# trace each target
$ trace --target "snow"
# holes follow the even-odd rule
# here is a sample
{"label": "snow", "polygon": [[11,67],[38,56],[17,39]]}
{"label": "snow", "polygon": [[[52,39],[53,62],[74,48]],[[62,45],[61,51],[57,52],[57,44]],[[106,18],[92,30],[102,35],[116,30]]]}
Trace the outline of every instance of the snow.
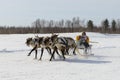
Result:
{"label": "snow", "polygon": [[[49,61],[50,56],[47,52],[46,49],[43,56],[42,61],[36,60],[34,58],[34,52],[28,57],[27,55],[28,53],[32,48],[25,45],[26,38],[30,37],[34,37],[34,34],[18,34],[4,35],[0,35],[0,80],[120,80],[119,73],[120,75],[120,44],[120,34],[104,34],[87,32],[87,34],[90,38],[90,40],[94,42],[99,42],[97,43],[90,43],[94,46],[92,46],[92,51],[94,54],[94,56],[88,56],[86,57],[78,55],[74,56],[66,56],[66,60],[64,61],[61,59],[56,55],[56,60]],[[59,33],[59,36],[67,36],[71,37],[75,39],[75,36],[80,34],[82,33]],[[40,36],[50,36],[50,34],[37,34]],[[38,59],[40,55],[40,49],[39,49],[38,53]]]}

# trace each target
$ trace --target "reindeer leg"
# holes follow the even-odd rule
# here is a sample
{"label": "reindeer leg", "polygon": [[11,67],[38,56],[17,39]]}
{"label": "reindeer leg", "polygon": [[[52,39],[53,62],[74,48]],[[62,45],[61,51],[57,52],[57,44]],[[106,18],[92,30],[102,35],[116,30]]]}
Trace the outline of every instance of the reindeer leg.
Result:
{"label": "reindeer leg", "polygon": [[65,50],[61,50],[63,58],[64,61],[65,59],[65,55],[64,57],[65,53]]}
{"label": "reindeer leg", "polygon": [[51,49],[48,47],[46,48],[49,54],[51,55],[52,53],[51,54]]}
{"label": "reindeer leg", "polygon": [[76,52],[76,46],[73,51],[73,54],[76,55],[75,50]]}
{"label": "reindeer leg", "polygon": [[58,51],[57,49],[56,52],[61,59],[61,56]]}
{"label": "reindeer leg", "polygon": [[30,56],[33,51],[37,48],[37,44],[28,54],[27,56]]}
{"label": "reindeer leg", "polygon": [[[46,48],[49,54],[52,55],[51,50],[48,46],[47,48]],[[53,55],[53,59],[56,59],[54,57]]]}
{"label": "reindeer leg", "polygon": [[37,50],[35,50],[35,59],[37,59]]}
{"label": "reindeer leg", "polygon": [[54,50],[49,61],[51,61],[54,56],[55,52],[57,49],[58,48],[54,48]]}
{"label": "reindeer leg", "polygon": [[43,59],[42,58],[43,53],[44,49],[45,48],[41,48],[41,55],[39,60]]}
{"label": "reindeer leg", "polygon": [[[69,54],[69,48],[66,48],[66,52],[68,56]],[[66,55],[66,54],[65,53],[65,55]]]}

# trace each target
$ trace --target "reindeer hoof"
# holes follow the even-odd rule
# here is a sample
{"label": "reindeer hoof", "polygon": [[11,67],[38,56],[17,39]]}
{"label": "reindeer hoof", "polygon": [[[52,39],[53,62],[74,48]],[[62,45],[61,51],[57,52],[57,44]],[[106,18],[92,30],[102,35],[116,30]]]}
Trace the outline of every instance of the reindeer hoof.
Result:
{"label": "reindeer hoof", "polygon": [[29,54],[26,56],[31,56]]}
{"label": "reindeer hoof", "polygon": [[35,61],[37,58],[34,58]]}
{"label": "reindeer hoof", "polygon": [[76,53],[72,53],[75,55],[76,55]]}
{"label": "reindeer hoof", "polygon": [[48,60],[51,61],[53,59]]}
{"label": "reindeer hoof", "polygon": [[41,59],[38,60],[41,61]]}
{"label": "reindeer hoof", "polygon": [[65,61],[65,58],[63,58],[63,61]]}

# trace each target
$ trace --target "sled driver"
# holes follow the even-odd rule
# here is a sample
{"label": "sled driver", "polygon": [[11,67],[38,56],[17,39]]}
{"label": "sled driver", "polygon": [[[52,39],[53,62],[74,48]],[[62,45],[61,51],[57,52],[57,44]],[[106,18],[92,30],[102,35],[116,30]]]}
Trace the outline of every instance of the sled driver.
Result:
{"label": "sled driver", "polygon": [[86,32],[82,32],[82,35],[80,35],[76,36],[76,41],[78,42],[79,46],[84,45],[86,49],[87,48],[89,47],[89,38],[86,34]]}

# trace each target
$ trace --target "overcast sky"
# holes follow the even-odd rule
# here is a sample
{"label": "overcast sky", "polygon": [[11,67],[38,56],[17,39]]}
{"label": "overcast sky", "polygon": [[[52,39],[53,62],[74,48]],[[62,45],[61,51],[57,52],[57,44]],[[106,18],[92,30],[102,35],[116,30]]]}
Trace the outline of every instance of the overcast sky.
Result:
{"label": "overcast sky", "polygon": [[107,18],[111,20],[114,19],[120,19],[120,0],[0,0],[0,25],[8,25],[12,26],[13,25],[18,26],[23,25],[21,26],[31,25],[33,21],[34,21],[39,18],[41,19],[50,20],[56,20],[67,19],[71,19],[71,21],[73,17],[78,17],[82,20],[86,20],[86,21],[90,19],[92,20],[97,24],[101,22],[101,20],[105,19]]}

